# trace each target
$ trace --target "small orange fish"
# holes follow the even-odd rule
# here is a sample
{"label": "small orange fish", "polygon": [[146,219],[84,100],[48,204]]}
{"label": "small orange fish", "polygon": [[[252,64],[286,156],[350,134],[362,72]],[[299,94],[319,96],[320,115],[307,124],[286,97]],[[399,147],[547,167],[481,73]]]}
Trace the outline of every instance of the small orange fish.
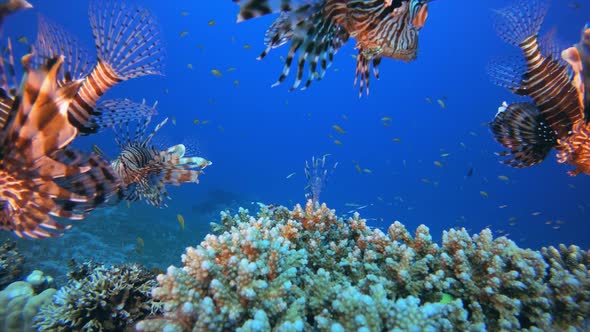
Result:
{"label": "small orange fish", "polygon": [[341,134],[345,134],[347,132],[338,125],[332,125],[332,128],[337,131],[337,132]]}
{"label": "small orange fish", "polygon": [[504,175],[500,175],[499,174],[498,179],[502,181],[507,182],[509,181],[509,177]]}

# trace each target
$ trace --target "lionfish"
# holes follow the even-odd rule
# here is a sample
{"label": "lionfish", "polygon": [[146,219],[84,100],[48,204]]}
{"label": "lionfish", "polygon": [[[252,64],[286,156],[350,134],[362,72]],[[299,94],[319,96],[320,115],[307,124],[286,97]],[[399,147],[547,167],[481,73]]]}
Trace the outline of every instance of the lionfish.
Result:
{"label": "lionfish", "polygon": [[283,82],[289,74],[293,62],[297,56],[296,65],[297,69],[296,78],[290,90],[300,87],[305,74],[307,78],[303,88],[308,88],[313,81],[323,78],[336,53],[351,37],[356,40],[357,60],[354,85],[360,81],[359,97],[365,92],[369,94],[369,84],[371,64],[375,78],[379,78],[379,66],[383,57],[411,61],[416,58],[419,32],[424,25],[428,15],[428,3],[433,0],[232,0],[240,6],[237,22],[273,13],[281,13],[267,31],[264,40],[266,47],[258,59],[264,58],[271,49],[290,43],[282,73],[273,87]]}
{"label": "lionfish", "polygon": [[0,96],[0,206],[0,229],[11,231],[20,237],[43,238],[60,236],[62,231],[71,227],[61,225],[52,217],[59,217],[74,220],[83,219],[94,208],[108,199],[118,189],[119,180],[108,163],[95,154],[87,154],[76,150],[68,146],[75,137],[78,130],[67,121],[68,109],[83,82],[75,80],[59,85],[56,78],[65,59],[61,56],[52,58],[37,69],[32,69],[31,54],[22,58],[25,71],[20,88],[16,91],[8,88],[6,75],[2,75],[2,85]]}
{"label": "lionfish", "polygon": [[313,204],[314,208],[319,208],[320,194],[327,186],[329,176],[332,174],[338,165],[338,161],[331,166],[326,165],[326,158],[330,154],[326,154],[319,158],[312,156],[311,163],[305,162],[305,168],[304,168],[307,184],[305,188],[309,192],[305,195],[307,199],[311,199]]}
{"label": "lionfish", "polygon": [[[539,40],[538,32],[548,10],[547,2],[540,0],[521,0],[496,12],[495,26],[499,36],[506,42],[520,47],[524,55],[524,65],[517,62],[496,62],[490,66],[489,73],[498,85],[508,88],[518,95],[529,97],[531,101],[508,104],[503,103],[491,124],[491,130],[496,140],[509,150],[500,153],[501,156],[507,156],[503,163],[519,168],[528,167],[542,162],[553,148],[561,155],[572,137],[572,133],[585,126],[584,108],[569,71],[568,65],[561,59],[559,50],[551,37]],[[558,155],[558,161],[565,162],[568,158]],[[570,164],[577,164],[571,159]]]}
{"label": "lionfish", "polygon": [[[81,79],[82,83],[68,110],[68,120],[83,134],[94,133],[101,128],[110,126],[111,122],[104,123],[101,110],[95,106],[98,101],[110,88],[123,81],[147,75],[161,75],[165,51],[161,44],[160,31],[156,20],[148,10],[138,6],[134,6],[115,0],[92,0],[89,6],[89,17],[97,53],[97,60],[94,64],[86,50],[75,37],[58,26],[41,17],[39,18],[38,37],[34,46],[36,54],[36,61],[42,63],[48,58],[63,54],[66,58],[58,83],[62,86],[73,80]],[[151,114],[125,112],[113,111],[108,117],[118,123],[141,119]]]}
{"label": "lionfish", "polygon": [[[151,118],[147,117],[142,123],[138,123],[132,137],[129,124],[119,127],[116,132],[116,141],[121,150],[117,158],[111,162],[111,166],[121,179],[122,183],[121,195],[123,199],[130,201],[145,200],[148,204],[158,207],[166,206],[163,198],[170,198],[166,190],[166,184],[177,185],[188,182],[199,183],[199,175],[203,173],[203,169],[213,163],[200,157],[185,157],[186,147],[182,144],[178,144],[161,151],[150,143],[153,137],[166,123],[168,118],[159,123],[152,132],[146,135],[146,131]],[[106,108],[119,108],[115,103],[102,106]],[[127,102],[126,107],[132,106]]]}

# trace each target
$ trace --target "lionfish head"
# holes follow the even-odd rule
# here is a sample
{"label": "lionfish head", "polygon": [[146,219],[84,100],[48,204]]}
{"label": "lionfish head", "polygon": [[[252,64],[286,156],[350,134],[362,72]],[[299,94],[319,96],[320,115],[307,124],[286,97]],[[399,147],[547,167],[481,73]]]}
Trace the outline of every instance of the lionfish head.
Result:
{"label": "lionfish head", "polygon": [[403,27],[402,30],[395,34],[398,38],[391,39],[387,46],[381,50],[381,55],[400,60],[407,61],[411,61],[415,59],[417,55],[419,34],[427,19],[428,15],[428,4],[431,0],[411,0],[409,1],[403,1],[400,6],[394,10],[393,15],[401,18],[405,16],[407,17],[399,27]]}

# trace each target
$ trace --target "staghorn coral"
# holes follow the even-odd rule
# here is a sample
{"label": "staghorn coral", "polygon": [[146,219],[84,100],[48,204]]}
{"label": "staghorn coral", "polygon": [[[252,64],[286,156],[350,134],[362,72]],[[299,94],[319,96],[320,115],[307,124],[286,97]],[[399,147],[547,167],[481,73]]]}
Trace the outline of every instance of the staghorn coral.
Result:
{"label": "staghorn coral", "polygon": [[51,303],[41,308],[40,312],[35,317],[34,327],[39,331],[126,331],[131,330],[135,321],[142,319],[154,312],[159,310],[159,306],[150,297],[150,290],[155,284],[154,275],[137,264],[117,265],[110,267],[93,263],[86,263],[79,266],[70,274],[71,280],[63,287],[56,292]]}
{"label": "staghorn coral", "polygon": [[0,289],[4,288],[11,283],[17,280],[21,277],[23,270],[24,260],[24,256],[18,252],[16,248],[16,244],[14,241],[6,240],[0,248]]}
{"label": "staghorn coral", "polygon": [[426,226],[419,226],[413,237],[400,222],[393,223],[386,234],[378,229],[370,229],[357,213],[345,222],[324,204],[318,207],[310,199],[304,209],[298,205],[291,211],[283,207],[262,207],[256,219],[243,208],[233,217],[225,212],[221,214],[221,224],[213,228],[218,235],[210,235],[196,248],[189,247],[182,257],[184,268],[169,267],[167,274],[158,276],[159,287],[153,288],[152,295],[164,303],[164,315],[139,322],[136,331],[257,330],[294,331],[403,330],[475,331],[520,330],[524,331],[582,329],[589,314],[590,279],[588,275],[589,253],[576,248],[544,249],[543,253],[519,248],[505,237],[494,239],[487,229],[471,237],[464,229],[444,231],[442,245],[434,243]]}

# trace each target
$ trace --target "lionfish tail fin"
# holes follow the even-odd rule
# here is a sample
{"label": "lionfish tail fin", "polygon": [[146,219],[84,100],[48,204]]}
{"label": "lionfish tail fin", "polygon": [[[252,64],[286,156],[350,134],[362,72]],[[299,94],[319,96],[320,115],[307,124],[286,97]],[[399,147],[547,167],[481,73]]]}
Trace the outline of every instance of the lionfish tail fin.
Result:
{"label": "lionfish tail fin", "polygon": [[97,107],[97,111],[98,115],[91,117],[90,121],[94,126],[102,128],[114,128],[128,122],[140,121],[140,120],[151,117],[157,113],[156,106],[157,106],[157,102],[152,106],[146,104],[145,99],[142,103],[138,103],[125,99],[112,99],[101,102]]}
{"label": "lionfish tail fin", "polygon": [[522,103],[513,103],[509,105],[505,103],[500,107],[496,116],[490,125],[491,130],[497,142],[510,150],[499,153],[499,155],[509,157],[503,163],[513,167],[520,168],[528,167],[542,162],[547,156],[553,147],[557,146],[557,133],[547,125],[542,115],[539,111],[532,103],[526,102]]}
{"label": "lionfish tail fin", "polygon": [[498,36],[508,43],[517,46],[527,39],[538,34],[539,29],[548,11],[548,0],[518,0],[504,8],[498,10],[494,10],[494,18],[493,23]]}
{"label": "lionfish tail fin", "polygon": [[161,39],[161,32],[154,16],[147,10],[139,6],[132,6],[118,0],[92,0],[89,9],[90,22],[97,50],[99,61],[106,67],[105,71],[111,71],[120,80],[126,80],[137,77],[154,74],[163,75],[164,50]]}
{"label": "lionfish tail fin", "polygon": [[35,52],[34,59],[34,64],[38,67],[42,65],[49,59],[61,55],[65,56],[65,60],[61,70],[59,78],[61,82],[66,82],[85,78],[90,72],[94,64],[87,49],[83,47],[74,35],[40,15],[38,16],[38,33],[34,48]]}

